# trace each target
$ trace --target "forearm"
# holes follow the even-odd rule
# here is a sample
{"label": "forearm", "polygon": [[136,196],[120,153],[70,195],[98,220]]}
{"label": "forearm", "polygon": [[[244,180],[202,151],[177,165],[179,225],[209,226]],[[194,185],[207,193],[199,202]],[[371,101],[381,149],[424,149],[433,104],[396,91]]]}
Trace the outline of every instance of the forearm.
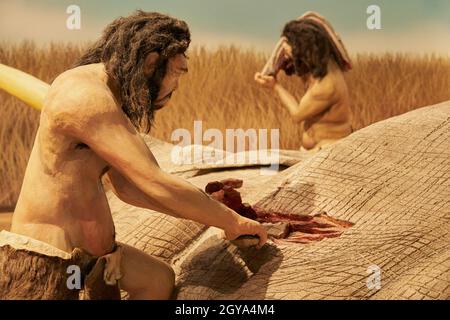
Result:
{"label": "forearm", "polygon": [[[173,216],[179,218],[189,219],[206,225],[219,227],[223,229],[229,227],[235,223],[236,214],[230,209],[210,197],[205,193],[191,184],[187,183],[188,190],[184,185],[182,189],[176,188],[172,189],[173,185],[167,185],[166,192],[174,195],[166,200],[159,199],[159,195],[165,194],[157,189],[148,191],[153,195],[150,197],[124,178],[116,178],[115,187],[112,183],[114,193],[123,201],[134,206],[152,210]],[[190,205],[182,204],[187,202]],[[189,208],[191,204],[193,208]]]}
{"label": "forearm", "polygon": [[204,192],[186,181],[179,178],[160,171],[157,178],[153,178],[151,182],[143,185],[143,190],[155,205],[163,208],[168,212],[172,212],[178,217],[191,220],[210,226],[214,226],[223,229],[233,229],[237,224],[240,217],[236,212],[230,209],[221,203],[213,199]]}
{"label": "forearm", "polygon": [[274,90],[278,95],[282,103],[288,110],[291,115],[291,116],[296,117],[298,116],[299,112],[298,108],[299,104],[295,97],[291,94],[283,87],[279,84],[278,83],[274,85]]}
{"label": "forearm", "polygon": [[133,206],[152,210],[179,218],[179,216],[163,207],[157,205],[150,200],[146,195],[141,192],[130,192],[130,190],[124,190],[118,191],[116,190],[115,194],[123,201]]}
{"label": "forearm", "polygon": [[175,213],[167,211],[167,209],[163,207],[159,206],[152,202],[150,198],[133,184],[114,169],[111,169],[103,178],[104,182],[109,183],[113,192],[118,198],[127,203],[134,206],[152,210],[167,214],[175,217],[179,217]]}
{"label": "forearm", "polygon": [[[134,170],[133,181],[125,177],[124,174],[112,167],[107,175],[110,180],[115,194],[122,200],[130,204],[164,213],[175,217],[189,219],[210,226],[215,226],[224,229],[232,229],[240,217],[238,214],[221,203],[213,199],[201,190],[184,180],[166,173],[158,167],[151,168],[145,165],[142,168]],[[147,171],[147,175],[142,173]]]}

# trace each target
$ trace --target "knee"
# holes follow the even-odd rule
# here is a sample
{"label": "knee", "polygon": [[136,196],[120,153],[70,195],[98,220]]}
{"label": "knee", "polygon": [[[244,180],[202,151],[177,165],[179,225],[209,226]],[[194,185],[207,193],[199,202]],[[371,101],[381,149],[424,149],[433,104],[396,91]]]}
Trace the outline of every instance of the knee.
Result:
{"label": "knee", "polygon": [[158,287],[158,293],[156,292],[153,293],[157,295],[156,299],[162,299],[166,300],[171,298],[172,294],[175,284],[175,273],[173,269],[170,265],[166,264],[164,264],[163,270],[160,271],[158,282],[160,283],[156,286]]}
{"label": "knee", "polygon": [[170,288],[170,293],[171,293],[174,287],[175,283],[175,277],[176,277],[175,273],[173,269],[170,265],[167,264],[166,267],[165,275],[167,283],[167,287]]}
{"label": "knee", "polygon": [[132,289],[128,290],[130,300],[167,300],[171,298],[175,283],[175,273],[172,267],[169,265],[164,264],[163,268],[159,270],[158,274],[151,277],[141,279],[139,286]]}

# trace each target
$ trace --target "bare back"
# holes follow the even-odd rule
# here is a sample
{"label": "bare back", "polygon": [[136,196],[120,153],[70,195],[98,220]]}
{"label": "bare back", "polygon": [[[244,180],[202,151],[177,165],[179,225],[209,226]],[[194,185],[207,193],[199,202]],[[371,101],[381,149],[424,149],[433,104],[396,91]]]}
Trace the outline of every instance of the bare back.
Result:
{"label": "bare back", "polygon": [[13,218],[11,231],[32,237],[69,252],[75,247],[80,247],[95,255],[100,256],[110,251],[114,242],[114,225],[101,180],[102,175],[108,171],[109,165],[85,144],[73,138],[55,125],[55,114],[59,114],[67,104],[66,99],[72,99],[71,90],[79,90],[78,84],[96,91],[96,98],[99,94],[105,98],[94,101],[88,96],[80,96],[79,113],[88,117],[90,108],[96,108],[98,103],[115,103],[113,95],[107,84],[107,78],[102,64],[94,64],[70,70],[60,75],[52,84],[41,114],[39,127],[26,171],[21,191]]}
{"label": "bare back", "polygon": [[329,63],[329,73],[319,81],[314,81],[303,98],[302,100],[306,100],[311,99],[311,96],[320,95],[324,92],[333,92],[329,96],[329,106],[323,111],[318,114],[304,120],[304,133],[302,139],[302,146],[307,149],[317,148],[323,145],[340,139],[348,135],[352,132],[352,128],[351,123],[353,119],[352,111],[350,107],[350,99],[347,85],[345,81],[343,73],[339,70],[335,63]]}

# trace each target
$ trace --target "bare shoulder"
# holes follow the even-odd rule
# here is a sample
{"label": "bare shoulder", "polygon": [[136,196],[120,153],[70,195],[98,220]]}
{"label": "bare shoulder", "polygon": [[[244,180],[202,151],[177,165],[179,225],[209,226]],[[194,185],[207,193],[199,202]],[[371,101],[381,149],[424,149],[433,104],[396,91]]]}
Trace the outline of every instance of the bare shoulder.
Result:
{"label": "bare shoulder", "polygon": [[323,78],[314,83],[308,92],[309,96],[314,99],[319,100],[333,100],[336,95],[337,89],[337,87],[335,79],[329,74]]}
{"label": "bare shoulder", "polygon": [[94,121],[105,113],[109,113],[117,111],[115,101],[111,92],[99,70],[94,68],[88,68],[91,66],[84,66],[69,70],[59,75],[52,84],[47,95],[42,112],[46,114],[47,118],[52,122],[54,126],[64,126],[74,122],[78,122],[84,119],[84,121]]}

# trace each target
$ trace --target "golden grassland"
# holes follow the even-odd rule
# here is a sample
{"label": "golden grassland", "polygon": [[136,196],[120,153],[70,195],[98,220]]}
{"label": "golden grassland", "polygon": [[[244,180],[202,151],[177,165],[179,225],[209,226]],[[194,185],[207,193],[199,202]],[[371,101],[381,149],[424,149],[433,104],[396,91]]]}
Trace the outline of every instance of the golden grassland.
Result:
{"label": "golden grassland", "polygon": [[[231,47],[224,47],[211,51],[200,48],[193,48],[189,54],[189,73],[183,77],[178,90],[167,107],[157,113],[151,134],[159,139],[170,141],[172,131],[177,128],[185,128],[193,132],[193,120],[203,120],[203,129],[216,128],[223,130],[227,128],[280,128],[280,147],[288,149],[296,149],[300,147],[299,142],[301,127],[292,121],[276,96],[254,84],[253,76],[263,65],[268,55],[259,52]],[[352,100],[352,107],[355,115],[354,127],[359,129],[377,121],[421,107],[450,99],[450,58],[435,56],[414,56],[402,54],[385,54],[379,55],[361,54],[353,56],[354,69],[346,75]],[[12,207],[16,202],[39,120],[39,112],[30,108],[4,92],[0,92],[0,207]],[[60,73],[69,68],[86,47],[86,45],[57,44],[38,46],[31,42],[25,42],[17,44],[0,43],[0,62],[27,72],[49,83]],[[300,80],[295,77],[289,78],[282,76],[280,80],[299,99],[303,94],[303,86]]]}

